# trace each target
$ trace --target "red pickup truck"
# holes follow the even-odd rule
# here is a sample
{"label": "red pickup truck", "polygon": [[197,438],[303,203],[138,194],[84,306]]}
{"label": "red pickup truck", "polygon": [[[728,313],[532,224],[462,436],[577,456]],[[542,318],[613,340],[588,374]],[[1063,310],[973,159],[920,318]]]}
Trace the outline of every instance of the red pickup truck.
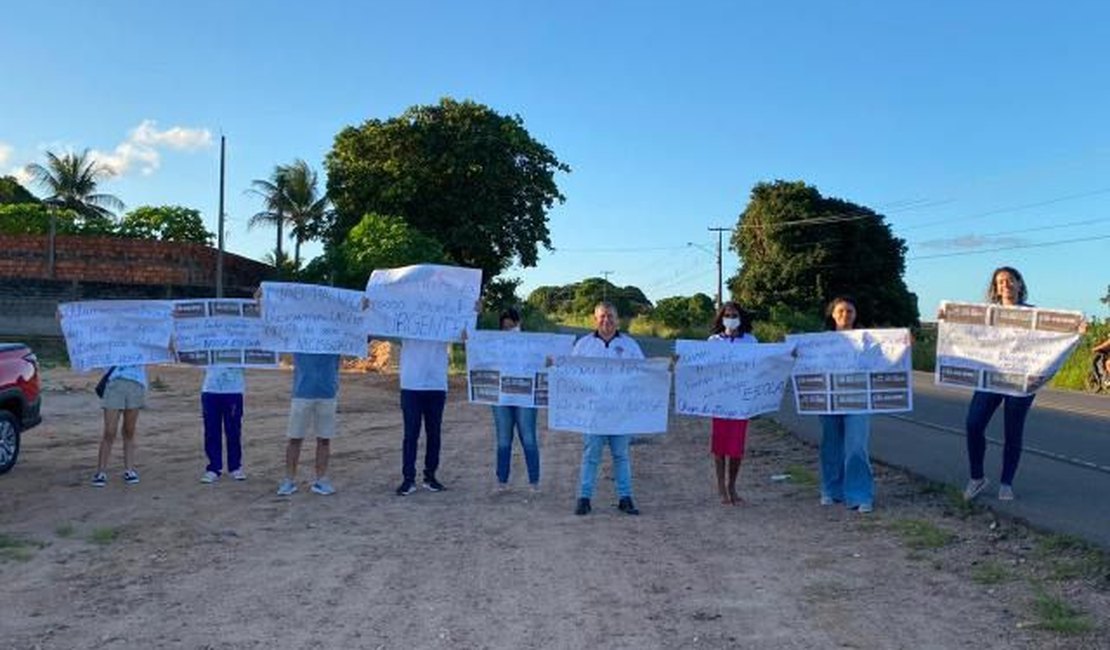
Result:
{"label": "red pickup truck", "polygon": [[28,346],[18,343],[0,343],[0,475],[13,467],[19,455],[21,432],[41,423],[41,397],[38,358]]}

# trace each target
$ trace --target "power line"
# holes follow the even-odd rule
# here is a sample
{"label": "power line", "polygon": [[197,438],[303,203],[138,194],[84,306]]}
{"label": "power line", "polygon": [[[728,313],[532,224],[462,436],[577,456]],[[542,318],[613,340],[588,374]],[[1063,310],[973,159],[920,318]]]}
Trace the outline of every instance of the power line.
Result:
{"label": "power line", "polygon": [[968,251],[960,251],[910,257],[906,260],[921,260],[970,255],[990,253],[1011,250],[1040,248],[1097,241],[1110,239],[1110,234],[1097,236],[1090,236],[1079,238],[1024,244],[1016,244],[991,248]]}

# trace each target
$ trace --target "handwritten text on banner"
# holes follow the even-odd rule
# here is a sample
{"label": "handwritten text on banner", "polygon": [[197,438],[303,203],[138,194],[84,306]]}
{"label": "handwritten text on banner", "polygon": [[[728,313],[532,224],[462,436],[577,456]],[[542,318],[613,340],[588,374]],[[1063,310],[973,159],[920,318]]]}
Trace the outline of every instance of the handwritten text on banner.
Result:
{"label": "handwritten text on banner", "polygon": [[265,331],[259,303],[249,299],[199,299],[195,300],[181,300],[173,302],[174,333],[176,358],[179,363],[204,366],[215,365],[250,367],[272,367],[277,365],[278,356],[275,351],[265,349]]}
{"label": "handwritten text on banner", "polygon": [[669,359],[634,360],[579,357],[560,357],[549,371],[549,385],[550,391],[548,425],[550,429],[584,433],[605,434],[645,434],[662,433],[667,430],[667,424],[670,383]]}
{"label": "handwritten text on banner", "polygon": [[574,340],[574,335],[479,330],[469,334],[466,345],[470,402],[533,407],[546,407],[548,403],[548,377],[546,363],[548,357],[570,355]]}
{"label": "handwritten text on banner", "polygon": [[375,335],[414,339],[445,341],[458,341],[463,330],[474,330],[476,323],[475,306],[480,296],[481,270],[468,268],[425,264],[392,269],[374,270],[367,284],[366,293],[372,303],[369,318],[369,332]]}
{"label": "handwritten text on banner", "polygon": [[364,297],[363,292],[316,285],[288,283],[264,282],[262,286],[262,309],[264,325],[264,339],[262,348],[284,352],[335,354],[363,357],[367,355],[367,312],[363,309]]}
{"label": "handwritten text on banner", "polygon": [[104,368],[120,365],[143,365],[169,362],[173,360],[170,350],[170,340],[173,332],[172,303],[168,301],[145,301],[110,300],[64,303],[59,306],[61,324],[71,364],[75,371],[82,372],[95,368]]}
{"label": "handwritten text on banner", "polygon": [[678,340],[675,345],[678,361],[675,367],[675,411],[682,414],[737,419],[745,419],[778,409],[794,362],[792,344],[768,344],[730,345],[715,341]]}
{"label": "handwritten text on banner", "polygon": [[892,413],[912,411],[912,367],[910,335],[907,329],[861,329],[793,335],[786,336],[786,342],[797,344],[797,358],[792,377],[797,413],[802,414]]}

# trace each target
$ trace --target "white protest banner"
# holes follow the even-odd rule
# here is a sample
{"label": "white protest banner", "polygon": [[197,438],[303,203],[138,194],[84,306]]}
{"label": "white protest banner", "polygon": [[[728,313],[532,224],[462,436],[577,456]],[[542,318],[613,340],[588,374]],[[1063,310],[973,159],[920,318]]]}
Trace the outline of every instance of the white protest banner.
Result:
{"label": "white protest banner", "polygon": [[170,340],[173,332],[172,303],[167,301],[109,300],[63,303],[58,307],[71,365],[78,372],[121,365],[141,365],[171,362]]}
{"label": "white protest banner", "polygon": [[1077,330],[1084,317],[1078,312],[973,303],[941,302],[942,318],[939,323],[935,375],[935,384],[1018,396],[1032,394],[1048,382],[1067,358],[1079,339]]}
{"label": "white protest banner", "polygon": [[278,362],[278,353],[272,349],[265,349],[265,333],[259,302],[247,299],[196,299],[173,301],[174,335],[174,346],[177,363],[203,366],[216,365],[246,367],[275,367]]}
{"label": "white protest banner", "polygon": [[459,341],[462,330],[474,331],[477,317],[476,304],[480,297],[481,271],[477,269],[438,265],[424,264],[391,269],[373,270],[365,290],[371,302],[369,332],[373,335],[450,342]]}
{"label": "white protest banner", "polygon": [[362,292],[323,286],[291,283],[264,282],[261,286],[264,335],[261,348],[285,352],[336,354],[360,357],[366,357],[368,341],[366,312],[363,308],[365,297]]}
{"label": "white protest banner", "polygon": [[675,369],[675,411],[680,414],[736,419],[745,419],[778,409],[794,363],[793,344],[729,344],[718,341],[676,340],[675,349],[678,359]]}
{"label": "white protest banner", "polygon": [[471,402],[532,407],[546,407],[548,402],[548,380],[546,364],[547,358],[568,355],[572,352],[574,335],[481,330],[469,333],[466,344],[469,397]]}
{"label": "white protest banner", "polygon": [[793,370],[793,389],[797,414],[893,413],[911,411],[913,407],[911,338],[908,329],[861,329],[793,335],[786,336],[786,342],[796,344],[797,361]]}
{"label": "white protest banner", "polygon": [[549,404],[548,427],[553,430],[613,435],[665,433],[667,429],[670,383],[669,359],[632,360],[567,356],[558,358],[549,371]]}

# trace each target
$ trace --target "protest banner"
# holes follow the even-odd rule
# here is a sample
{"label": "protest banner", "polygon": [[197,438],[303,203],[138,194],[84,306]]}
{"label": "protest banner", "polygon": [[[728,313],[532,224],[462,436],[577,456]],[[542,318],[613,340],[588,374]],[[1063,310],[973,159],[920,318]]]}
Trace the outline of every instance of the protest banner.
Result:
{"label": "protest banner", "polygon": [[365,296],[362,292],[325,286],[290,283],[263,282],[261,286],[262,296],[263,337],[261,349],[289,352],[344,355],[362,357],[367,355],[368,328],[364,306]]}
{"label": "protest banner", "polygon": [[546,407],[548,403],[548,381],[546,363],[547,358],[569,355],[573,347],[574,335],[512,332],[489,330],[479,330],[468,334],[466,349],[469,398],[470,402],[531,407]]}
{"label": "protest banner", "polygon": [[278,362],[278,353],[272,349],[265,349],[266,337],[259,302],[247,299],[197,299],[173,301],[174,335],[174,351],[178,363],[202,366],[216,365],[246,367],[275,367]]}
{"label": "protest banner", "polygon": [[459,341],[463,330],[475,330],[477,314],[476,306],[480,297],[481,271],[477,269],[439,265],[423,264],[391,269],[379,269],[372,272],[367,284],[366,293],[371,302],[369,317],[369,333],[382,336],[451,342]]}
{"label": "protest banner", "polygon": [[939,385],[1019,396],[1032,394],[1048,382],[1059,369],[1079,340],[1078,329],[1084,318],[1080,312],[974,303],[942,302],[938,333],[937,352],[934,381]]}
{"label": "protest banner", "polygon": [[786,342],[796,344],[797,359],[792,375],[796,410],[798,414],[891,413],[911,411],[913,407],[911,338],[908,329],[860,329],[793,335],[786,336]]}
{"label": "protest banner", "polygon": [[675,411],[682,414],[733,419],[747,419],[779,408],[794,363],[793,344],[724,344],[718,341],[676,340],[675,349],[678,359],[675,368]]}
{"label": "protest banner", "polygon": [[173,332],[172,303],[167,301],[108,300],[64,303],[58,306],[62,329],[72,367],[78,372],[121,365],[141,365],[173,362],[170,343]]}
{"label": "protest banner", "polygon": [[549,404],[548,429],[584,433],[609,434],[653,434],[666,432],[671,378],[668,359],[633,360],[567,356],[558,358],[549,371]]}

